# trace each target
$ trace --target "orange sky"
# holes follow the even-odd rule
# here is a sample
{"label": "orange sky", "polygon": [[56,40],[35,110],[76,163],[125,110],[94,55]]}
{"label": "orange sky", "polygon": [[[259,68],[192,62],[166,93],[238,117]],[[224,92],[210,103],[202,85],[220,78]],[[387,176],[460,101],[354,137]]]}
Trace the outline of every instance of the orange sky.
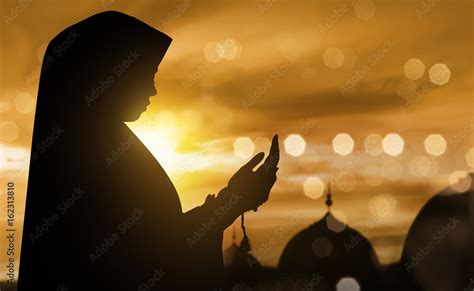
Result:
{"label": "orange sky", "polygon": [[[269,201],[256,212],[247,214],[247,229],[258,259],[265,265],[275,265],[283,248],[290,237],[325,213],[324,199],[305,196],[304,184],[309,177],[317,189],[317,177],[324,182],[333,179],[334,214],[370,238],[382,263],[398,261],[406,233],[417,212],[432,195],[456,180],[457,172],[473,171],[474,140],[473,55],[473,2],[459,0],[445,1],[409,0],[396,2],[384,0],[336,1],[285,1],[281,0],[231,1],[127,1],[92,1],[1,1],[0,148],[1,186],[13,180],[16,184],[18,228],[21,227],[32,129],[40,63],[47,44],[62,29],[95,13],[110,9],[124,12],[137,17],[171,36],[173,42],[155,78],[158,94],[139,121],[129,125],[149,148],[171,176],[179,192],[184,211],[201,204],[208,193],[217,193],[234,171],[247,160],[249,154],[268,149],[270,136],[278,132],[282,150],[279,177]],[[382,136],[397,133],[404,141],[403,151],[398,155],[367,153],[364,142],[370,133]],[[296,157],[285,152],[285,137],[298,133],[305,141],[304,153]],[[349,134],[354,143],[335,141],[348,156],[334,152],[332,141],[340,132]],[[447,143],[446,152],[439,157],[433,156],[444,150],[439,136],[433,137],[426,152],[425,139],[432,134],[440,134]],[[234,142],[240,137],[249,138],[252,143],[238,147],[240,157],[235,155]],[[4,230],[5,203],[0,203],[1,226]],[[298,143],[288,144],[288,152],[299,152]],[[382,217],[377,217],[377,211],[386,207],[390,210]],[[387,151],[397,150],[396,142],[387,144]],[[226,232],[225,245],[230,243],[230,229]],[[0,256],[2,263],[5,259],[3,250]],[[433,167],[426,172],[426,163]]]}

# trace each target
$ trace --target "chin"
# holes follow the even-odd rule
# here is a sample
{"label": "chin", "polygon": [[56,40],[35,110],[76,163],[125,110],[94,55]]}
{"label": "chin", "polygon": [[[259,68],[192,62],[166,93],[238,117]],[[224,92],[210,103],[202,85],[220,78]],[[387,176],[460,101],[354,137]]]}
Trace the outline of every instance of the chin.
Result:
{"label": "chin", "polygon": [[141,114],[145,111],[141,112],[139,112],[128,114],[125,116],[124,121],[127,122],[132,122],[136,121],[140,118]]}

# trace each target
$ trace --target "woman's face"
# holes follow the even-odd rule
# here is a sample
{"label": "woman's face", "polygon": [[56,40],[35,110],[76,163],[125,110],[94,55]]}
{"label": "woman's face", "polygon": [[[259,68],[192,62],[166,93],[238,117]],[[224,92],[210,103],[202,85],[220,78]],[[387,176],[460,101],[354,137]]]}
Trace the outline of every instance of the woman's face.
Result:
{"label": "woman's face", "polygon": [[119,103],[117,107],[119,112],[116,113],[121,120],[127,122],[136,121],[147,108],[150,103],[150,98],[156,95],[157,91],[155,87],[154,79],[157,72],[157,64],[150,65],[149,63],[143,63],[132,66],[118,78],[124,78],[124,80],[120,80],[116,89],[115,96],[113,96],[114,100],[118,99]]}

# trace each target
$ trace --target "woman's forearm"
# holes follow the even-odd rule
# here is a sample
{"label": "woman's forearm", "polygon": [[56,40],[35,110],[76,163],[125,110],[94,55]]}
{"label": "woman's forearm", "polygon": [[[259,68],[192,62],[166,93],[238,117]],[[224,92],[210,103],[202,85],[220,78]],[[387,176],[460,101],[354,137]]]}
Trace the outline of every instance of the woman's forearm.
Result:
{"label": "woman's forearm", "polygon": [[244,204],[243,196],[236,192],[232,192],[227,188],[223,188],[216,197],[215,195],[208,195],[204,204],[185,213],[184,212],[186,224],[192,227],[196,230],[204,226],[211,229],[207,231],[223,231],[235,221],[242,213],[246,211],[245,202]]}

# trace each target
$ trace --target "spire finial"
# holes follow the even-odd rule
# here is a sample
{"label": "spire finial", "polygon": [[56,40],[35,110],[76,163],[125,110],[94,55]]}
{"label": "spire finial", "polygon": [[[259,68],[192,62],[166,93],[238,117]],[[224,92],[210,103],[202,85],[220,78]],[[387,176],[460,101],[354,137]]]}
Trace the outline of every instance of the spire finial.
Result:
{"label": "spire finial", "polygon": [[325,203],[328,208],[328,212],[330,212],[330,208],[333,203],[332,198],[331,192],[330,189],[330,183],[328,183],[328,187],[326,200]]}

